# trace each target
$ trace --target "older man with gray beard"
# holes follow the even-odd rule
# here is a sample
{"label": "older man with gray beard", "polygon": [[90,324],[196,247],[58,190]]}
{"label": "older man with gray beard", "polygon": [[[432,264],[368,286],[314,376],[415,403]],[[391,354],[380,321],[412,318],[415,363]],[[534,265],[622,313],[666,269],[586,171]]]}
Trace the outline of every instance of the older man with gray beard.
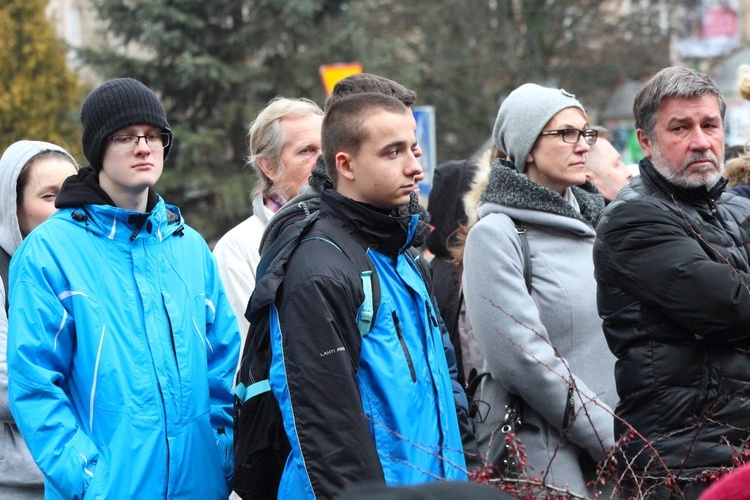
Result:
{"label": "older man with gray beard", "polygon": [[620,401],[616,408],[615,436],[625,439],[615,455],[626,497],[642,495],[651,498],[696,497],[705,486],[701,478],[732,465],[750,436],[750,406],[747,401],[750,384],[750,260],[748,242],[750,238],[750,204],[747,200],[724,192],[726,181],[721,178],[724,138],[725,101],[714,81],[706,75],[680,66],[661,70],[640,88],[633,106],[638,139],[646,157],[639,163],[641,175],[624,188],[606,210],[598,229],[594,250],[599,310],[609,346],[618,359],[615,374]]}

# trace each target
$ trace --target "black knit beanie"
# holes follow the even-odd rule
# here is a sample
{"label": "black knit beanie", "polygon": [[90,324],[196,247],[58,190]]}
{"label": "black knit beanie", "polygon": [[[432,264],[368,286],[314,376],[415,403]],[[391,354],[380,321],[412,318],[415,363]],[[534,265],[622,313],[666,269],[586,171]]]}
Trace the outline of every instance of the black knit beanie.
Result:
{"label": "black knit beanie", "polygon": [[82,106],[81,119],[83,127],[82,143],[84,155],[96,172],[101,171],[104,145],[109,136],[118,130],[132,125],[145,124],[157,127],[170,135],[170,145],[163,149],[165,161],[172,144],[172,134],[164,108],[155,94],[141,82],[131,78],[120,78],[105,82],[89,94]]}

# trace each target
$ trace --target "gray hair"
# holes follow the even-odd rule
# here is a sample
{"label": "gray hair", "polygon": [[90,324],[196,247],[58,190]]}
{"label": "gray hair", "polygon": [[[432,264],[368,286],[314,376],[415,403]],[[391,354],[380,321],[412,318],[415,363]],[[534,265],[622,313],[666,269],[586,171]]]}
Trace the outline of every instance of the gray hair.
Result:
{"label": "gray hair", "polygon": [[641,86],[634,99],[633,112],[636,129],[642,129],[649,139],[653,139],[653,133],[658,114],[659,105],[666,99],[673,98],[691,98],[712,95],[716,97],[720,110],[722,123],[725,115],[726,105],[724,98],[715,81],[705,74],[686,67],[673,66],[661,70],[649,80]]}
{"label": "gray hair", "polygon": [[608,139],[609,131],[606,127],[597,125],[598,126],[593,126],[591,127],[592,129],[597,131],[598,133],[598,139]]}
{"label": "gray hair", "polygon": [[313,114],[323,116],[323,112],[317,104],[306,98],[291,99],[278,96],[267,103],[267,104],[252,123],[247,137],[248,141],[248,155],[246,161],[253,169],[259,180],[253,190],[252,195],[254,197],[260,194],[265,198],[270,194],[273,183],[261,168],[259,162],[260,158],[266,158],[273,168],[277,169],[281,167],[280,163],[281,153],[288,139],[280,121],[285,118],[298,118]]}

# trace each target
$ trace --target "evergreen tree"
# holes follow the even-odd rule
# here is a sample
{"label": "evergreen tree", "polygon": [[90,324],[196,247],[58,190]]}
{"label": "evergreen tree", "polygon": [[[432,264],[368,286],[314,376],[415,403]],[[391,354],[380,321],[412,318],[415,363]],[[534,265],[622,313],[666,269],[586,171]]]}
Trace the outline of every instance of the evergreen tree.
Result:
{"label": "evergreen tree", "polygon": [[[560,86],[576,94],[589,110],[593,121],[619,81],[638,78],[669,65],[669,32],[662,28],[661,2],[624,12],[614,0],[579,0],[553,3],[547,0],[406,2],[399,0],[247,0],[93,0],[104,23],[111,46],[83,53],[86,61],[94,65],[104,78],[131,76],[144,82],[162,96],[176,132],[176,144],[158,190],[170,200],[180,205],[190,221],[210,242],[251,213],[249,195],[254,177],[244,168],[247,128],[261,107],[273,96],[308,97],[322,105],[324,97],[317,69],[324,63],[360,61],[365,71],[391,78],[418,92],[418,105],[435,105],[438,161],[469,157],[489,139],[501,97],[528,81]],[[692,0],[675,0],[675,4],[688,3]]]}
{"label": "evergreen tree", "polygon": [[338,11],[339,0],[278,1],[274,0],[214,0],[209,2],[193,0],[95,0],[94,5],[105,26],[105,33],[111,42],[105,47],[80,52],[81,57],[107,79],[128,76],[138,79],[158,93],[162,99],[175,132],[175,144],[158,189],[168,200],[181,206],[189,222],[211,242],[239,221],[251,214],[250,193],[255,178],[244,167],[248,126],[263,105],[276,95],[308,97],[322,104],[323,97],[317,62],[308,55],[320,45],[316,28],[322,19]]}
{"label": "evergreen tree", "polygon": [[75,155],[80,155],[80,132],[78,124],[78,114],[81,98],[76,75],[67,70],[65,47],[57,37],[51,24],[44,14],[46,0],[4,0],[0,7],[0,153],[15,141],[23,139],[44,140],[58,144]]}

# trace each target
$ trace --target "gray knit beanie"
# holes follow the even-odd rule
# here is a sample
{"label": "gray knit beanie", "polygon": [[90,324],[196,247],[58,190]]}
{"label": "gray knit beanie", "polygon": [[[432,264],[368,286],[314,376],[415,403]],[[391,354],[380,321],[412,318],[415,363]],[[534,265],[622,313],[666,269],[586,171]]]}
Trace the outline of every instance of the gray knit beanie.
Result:
{"label": "gray knit beanie", "polygon": [[164,108],[156,95],[142,83],[132,78],[119,78],[104,83],[89,94],[82,106],[81,121],[83,126],[82,143],[84,155],[96,172],[101,171],[104,143],[110,135],[120,129],[133,125],[143,124],[155,126],[170,135],[170,145],[164,148],[163,154],[166,161],[172,142],[172,134]]}
{"label": "gray knit beanie", "polygon": [[499,110],[493,132],[494,143],[500,150],[508,155],[511,161],[520,173],[524,173],[526,166],[526,158],[546,124],[559,112],[565,108],[574,107],[580,109],[585,115],[585,110],[573,95],[562,89],[547,88],[534,84],[527,83],[514,90],[502,103]]}

